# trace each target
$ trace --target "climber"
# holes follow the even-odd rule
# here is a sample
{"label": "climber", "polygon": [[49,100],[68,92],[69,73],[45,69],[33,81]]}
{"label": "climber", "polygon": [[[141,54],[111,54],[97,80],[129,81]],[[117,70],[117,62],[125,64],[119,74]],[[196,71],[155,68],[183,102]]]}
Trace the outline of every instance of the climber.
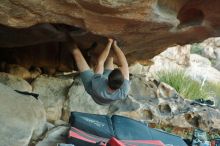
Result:
{"label": "climber", "polygon": [[[80,72],[80,76],[84,85],[85,90],[90,94],[95,102],[99,104],[104,105],[109,104],[114,101],[117,100],[125,99],[127,96],[129,89],[130,84],[129,81],[129,75],[128,64],[124,54],[123,53],[117,44],[117,42],[112,40],[113,39],[108,39],[108,43],[106,47],[98,58],[96,67],[95,67],[94,71],[92,71],[87,63],[80,50],[75,44],[71,51],[71,52],[76,62],[77,67]],[[113,60],[113,56],[108,54],[109,53],[113,43],[113,51],[118,61],[118,64],[119,68],[114,69]]]}

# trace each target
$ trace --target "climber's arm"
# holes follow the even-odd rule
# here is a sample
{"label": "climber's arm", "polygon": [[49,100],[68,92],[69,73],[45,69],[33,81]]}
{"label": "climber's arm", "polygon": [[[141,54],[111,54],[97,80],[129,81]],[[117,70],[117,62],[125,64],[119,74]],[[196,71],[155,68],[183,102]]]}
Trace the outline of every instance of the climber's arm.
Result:
{"label": "climber's arm", "polygon": [[115,40],[113,44],[114,51],[118,60],[118,63],[120,64],[118,64],[122,73],[123,74],[125,79],[129,80],[129,71],[128,64],[126,58],[124,54],[117,44],[117,43]]}
{"label": "climber's arm", "polygon": [[98,59],[98,61],[97,65],[95,69],[95,73],[98,74],[103,74],[104,68],[104,64],[107,58],[113,41],[114,40],[110,39],[109,38],[108,43],[106,47],[101,54]]}

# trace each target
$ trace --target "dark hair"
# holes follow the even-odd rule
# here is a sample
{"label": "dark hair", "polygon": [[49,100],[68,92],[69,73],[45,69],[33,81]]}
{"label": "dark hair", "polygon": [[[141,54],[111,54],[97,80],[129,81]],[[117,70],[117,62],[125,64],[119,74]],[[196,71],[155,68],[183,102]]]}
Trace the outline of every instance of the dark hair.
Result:
{"label": "dark hair", "polygon": [[115,69],[109,74],[108,79],[108,84],[111,89],[116,90],[120,88],[124,81],[124,77],[120,69]]}

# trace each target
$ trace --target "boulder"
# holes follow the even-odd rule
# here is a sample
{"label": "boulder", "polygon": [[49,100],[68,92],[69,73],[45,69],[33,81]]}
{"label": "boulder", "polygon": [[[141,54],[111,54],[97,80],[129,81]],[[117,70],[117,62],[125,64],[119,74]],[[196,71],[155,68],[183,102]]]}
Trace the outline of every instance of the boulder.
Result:
{"label": "boulder", "polygon": [[[152,60],[155,64],[150,65],[146,71],[146,76],[149,77],[156,77],[158,72],[163,71],[175,71],[180,70],[184,71],[190,76],[194,79],[201,82],[206,81],[214,82],[215,83],[219,83],[220,81],[220,72],[216,69],[218,64],[216,64],[216,68],[212,67],[212,63],[209,59],[198,54],[190,54],[191,45],[187,45],[183,46],[178,46],[169,48],[160,54],[154,57]],[[135,71],[141,70],[141,66],[137,66]],[[205,45],[204,41],[203,43],[203,47]],[[205,42],[211,43],[206,40]]]}
{"label": "boulder", "polygon": [[6,72],[13,75],[17,76],[24,79],[30,79],[31,77],[31,73],[28,71],[29,70],[21,66],[14,64],[8,64],[6,67]]}
{"label": "boulder", "polygon": [[215,38],[209,38],[207,39],[202,42],[198,44],[198,49],[202,50],[201,51],[201,55],[209,59],[216,59],[216,56],[214,52],[215,52],[215,47],[216,49],[215,42]]}
{"label": "boulder", "polygon": [[210,38],[206,40],[199,44],[199,45],[202,49],[202,56],[203,56],[211,60],[212,64],[216,69],[220,70],[220,47],[219,42],[220,38],[218,37],[214,38]]}
{"label": "boulder", "polygon": [[130,82],[131,82],[129,95],[136,98],[138,100],[144,100],[148,99],[155,98],[157,93],[155,92],[157,88],[157,86],[152,82],[146,82],[146,78],[143,76],[139,76],[133,75]]}
{"label": "boulder", "polygon": [[150,122],[157,122],[159,121],[168,115],[170,115],[170,116],[178,110],[176,103],[178,101],[182,101],[182,98],[179,97],[177,92],[173,88],[168,85],[164,83],[161,83],[155,80],[151,81],[152,80],[146,80],[146,78],[144,77],[132,77],[131,82],[131,90],[130,90],[128,98],[124,100],[115,102],[115,103],[111,105],[109,110],[110,114],[118,114],[127,116],[141,120],[144,120]]}
{"label": "boulder", "polygon": [[189,57],[190,65],[190,66],[194,66],[207,67],[211,67],[211,63],[210,60],[204,57],[197,54],[190,54],[190,59]]}
{"label": "boulder", "polygon": [[214,96],[215,105],[220,111],[220,96],[219,95],[215,95],[217,96]]}
{"label": "boulder", "polygon": [[194,127],[198,127],[207,131],[218,129],[220,129],[220,113],[219,109],[215,109],[210,107],[198,105],[196,105],[188,111],[188,112],[184,114],[185,118],[186,121]]}
{"label": "boulder", "polygon": [[154,74],[159,71],[170,70],[180,70],[185,68],[190,65],[189,59],[190,57],[190,50],[191,46],[190,45],[187,45],[183,46],[178,46],[167,48],[168,49],[153,58],[152,61],[154,64],[150,66],[149,71],[150,74]]}
{"label": "boulder", "polygon": [[129,72],[130,74],[134,74],[145,75],[147,72],[149,68],[149,66],[145,66],[139,63],[136,63],[130,66],[129,67]]}
{"label": "boulder", "polygon": [[212,67],[204,67],[192,66],[194,67],[190,67],[186,69],[186,73],[194,79],[201,82],[206,81],[212,82],[215,83],[219,83],[220,81],[220,72],[216,69]]}
{"label": "boulder", "polygon": [[62,143],[66,143],[66,137],[64,136],[68,134],[68,130],[71,128],[68,126],[64,126],[61,125],[54,127],[48,131],[47,132],[45,135],[44,139],[36,144],[36,146],[57,146],[57,144]]}
{"label": "boulder", "polygon": [[196,54],[192,54],[191,56],[190,54],[190,66],[186,68],[185,69],[186,73],[194,79],[201,82],[207,81],[215,83],[220,83],[220,72],[218,70],[211,66],[211,62],[206,58]]}
{"label": "boulder", "polygon": [[107,114],[109,106],[108,105],[106,106],[100,105],[94,102],[94,101],[90,95],[85,91],[83,84],[80,78],[78,77],[76,77],[70,89],[69,90],[68,94],[68,98],[65,103],[64,108],[64,113],[63,118],[66,122],[67,121],[69,120],[70,112],[74,111],[90,113],[97,114]]}
{"label": "boulder", "polygon": [[55,121],[60,119],[62,115],[63,105],[66,99],[68,92],[73,80],[71,79],[61,79],[53,77],[41,76],[40,76],[32,83],[33,91],[34,93],[38,93],[39,95],[39,99],[42,100],[44,106],[46,111],[47,116],[47,120],[51,122],[55,122]]}
{"label": "boulder", "polygon": [[214,60],[214,67],[220,71],[220,48],[217,48],[216,50],[215,48],[216,60]]}
{"label": "boulder", "polygon": [[216,47],[220,47],[220,37],[216,37],[214,40],[215,45]]}
{"label": "boulder", "polygon": [[0,83],[10,87],[15,90],[24,91],[26,91],[31,92],[32,90],[32,86],[26,81],[20,77],[15,76],[7,73],[0,72]]}
{"label": "boulder", "polygon": [[0,121],[1,125],[0,132],[0,145],[5,146],[28,146],[30,140],[32,139],[36,139],[45,131],[46,121],[46,114],[43,105],[41,101],[34,98],[34,97],[21,94],[18,93],[14,91],[10,88],[0,83],[0,112],[1,110],[0,117]]}
{"label": "boulder", "polygon": [[201,128],[207,131],[214,129],[219,129],[220,115],[219,117],[220,112],[219,110],[205,105],[193,104],[192,105],[193,101],[184,99],[177,93],[175,89],[166,84],[162,82],[159,82],[148,80],[144,77],[140,78],[134,77],[131,81],[131,86],[133,90],[130,90],[128,98],[124,100],[115,102],[114,104],[110,105],[109,114],[116,114],[125,116],[147,122],[148,123],[157,123],[175,126],[185,128],[191,128],[196,127]]}

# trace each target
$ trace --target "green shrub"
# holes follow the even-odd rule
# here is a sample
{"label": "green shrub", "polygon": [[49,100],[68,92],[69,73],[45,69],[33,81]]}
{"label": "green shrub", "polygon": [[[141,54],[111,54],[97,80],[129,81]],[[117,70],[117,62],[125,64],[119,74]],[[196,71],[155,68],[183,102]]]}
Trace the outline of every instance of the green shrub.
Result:
{"label": "green shrub", "polygon": [[205,87],[207,91],[209,91],[212,96],[216,97],[220,97],[220,84],[214,83],[209,83],[211,82],[207,83]]}
{"label": "green shrub", "polygon": [[206,98],[207,98],[209,94],[207,90],[203,90],[203,88],[201,88],[201,84],[198,82],[192,79],[188,76],[185,75],[185,72],[181,71],[161,71],[157,73],[156,76],[161,82],[164,82],[168,84],[174,88],[175,88],[178,93],[182,96],[189,99]]}
{"label": "green shrub", "polygon": [[191,45],[191,51],[190,49],[191,54],[200,54],[201,56],[203,48],[197,43],[195,43]]}

